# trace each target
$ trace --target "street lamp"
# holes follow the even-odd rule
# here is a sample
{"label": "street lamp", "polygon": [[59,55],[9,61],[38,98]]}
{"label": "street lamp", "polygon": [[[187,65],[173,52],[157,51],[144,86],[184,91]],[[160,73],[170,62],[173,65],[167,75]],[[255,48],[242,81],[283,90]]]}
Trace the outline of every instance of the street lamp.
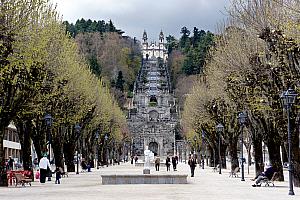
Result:
{"label": "street lamp", "polygon": [[241,126],[241,169],[242,167],[241,172],[242,174],[241,181],[245,181],[244,176],[244,164],[243,149],[243,128],[247,118],[247,116],[245,112],[240,112],[238,115],[238,119]]}
{"label": "street lamp", "polygon": [[297,95],[295,91],[293,89],[289,88],[288,90],[282,93],[280,97],[282,101],[284,108],[287,112],[288,118],[288,160],[289,164],[288,168],[289,174],[289,195],[294,195],[293,186],[293,177],[292,173],[293,169],[291,159],[291,140],[290,121],[290,110],[292,106],[295,102]]}
{"label": "street lamp", "polygon": [[96,161],[97,169],[99,169],[99,164],[98,164],[99,162],[98,157],[99,159],[99,154],[98,156],[99,152],[99,145],[98,141],[99,137],[99,130],[97,130],[96,133]]}
{"label": "street lamp", "polygon": [[106,133],[104,137],[106,146],[106,164],[108,168],[108,150],[107,145],[108,147],[107,142],[109,137],[107,133]]}
{"label": "street lamp", "polygon": [[75,128],[75,132],[77,133],[77,157],[76,155],[77,159],[76,157],[77,169],[76,174],[79,174],[79,148],[80,144],[79,143],[79,139],[81,127],[79,124],[76,124],[74,128]]}
{"label": "street lamp", "polygon": [[202,148],[203,152],[202,157],[202,169],[204,169],[204,154],[206,156],[204,145],[205,144],[204,141],[205,137],[205,133],[203,129],[202,132],[202,136],[201,134],[202,142]]}
{"label": "street lamp", "polygon": [[222,162],[221,158],[221,154],[220,147],[221,147],[220,143],[221,139],[221,135],[224,129],[224,126],[220,123],[216,126],[216,130],[218,133],[218,145],[219,161],[219,174],[221,174]]}
{"label": "street lamp", "polygon": [[266,150],[266,146],[264,142],[263,147],[263,159],[264,167],[266,162],[265,156]]}
{"label": "street lamp", "polygon": [[194,154],[198,155],[197,156],[197,161],[200,165],[199,159],[198,150],[198,146],[196,134],[193,139],[194,139],[195,145],[195,147]]}
{"label": "street lamp", "polygon": [[[47,126],[48,142],[48,148],[49,154],[48,152],[49,157],[49,161],[51,165],[51,136],[50,129],[52,125],[53,121],[53,119],[51,115],[50,114],[46,114],[44,118],[45,121]],[[52,173],[49,173],[48,180],[48,181],[52,181],[51,180]]]}

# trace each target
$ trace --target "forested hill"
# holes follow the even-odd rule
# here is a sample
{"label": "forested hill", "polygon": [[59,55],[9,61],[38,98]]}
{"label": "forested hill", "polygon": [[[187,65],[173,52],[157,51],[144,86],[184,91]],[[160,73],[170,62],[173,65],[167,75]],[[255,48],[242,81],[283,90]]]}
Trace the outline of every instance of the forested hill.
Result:
{"label": "forested hill", "polygon": [[76,35],[81,33],[85,33],[90,32],[88,33],[97,32],[101,33],[111,32],[115,32],[121,35],[125,32],[121,30],[116,28],[111,20],[110,19],[107,23],[103,20],[95,21],[97,20],[92,21],[91,19],[86,20],[82,18],[83,19],[78,19],[75,24],[65,21],[64,23],[66,26],[67,31],[69,32],[72,37],[76,37]]}
{"label": "forested hill", "polygon": [[178,39],[171,35],[167,36],[167,47],[169,54],[169,58],[168,63],[171,73],[172,86],[175,90],[175,94],[178,98],[181,105],[182,106],[186,95],[192,87],[195,80],[199,78],[199,74],[202,74],[205,68],[206,63],[209,59],[209,50],[214,44],[214,34],[209,31],[200,30],[196,27],[194,27],[192,32],[186,27],[181,28],[181,37]]}
{"label": "forested hill", "polygon": [[107,23],[103,20],[96,21],[81,19],[74,24],[65,21],[66,29],[72,37],[74,37],[79,47],[79,51],[86,59],[89,64],[91,71],[103,80],[104,80],[105,84],[109,85],[118,102],[121,107],[126,107],[126,101],[128,96],[132,96],[133,87],[136,76],[140,67],[141,59],[141,51],[139,42],[133,38],[123,36],[121,35],[125,32],[116,28],[110,19]]}

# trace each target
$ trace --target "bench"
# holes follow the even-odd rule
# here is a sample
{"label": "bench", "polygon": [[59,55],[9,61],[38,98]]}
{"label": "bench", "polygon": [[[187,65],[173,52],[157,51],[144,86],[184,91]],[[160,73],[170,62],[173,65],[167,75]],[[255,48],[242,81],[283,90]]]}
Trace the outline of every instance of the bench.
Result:
{"label": "bench", "polygon": [[278,173],[276,172],[275,171],[271,179],[268,179],[266,176],[263,180],[262,178],[261,182],[263,185],[264,183],[266,188],[267,186],[270,187],[272,183],[273,188],[275,186],[274,181],[276,181],[278,177]]}
{"label": "bench", "polygon": [[237,166],[235,169],[230,172],[229,173],[229,177],[238,177],[238,173],[240,170],[239,166],[238,168]]}
{"label": "bench", "polygon": [[24,186],[26,185],[24,184],[29,184],[31,186],[32,179],[24,176],[22,173],[16,173],[14,174],[15,178],[15,186],[16,188],[18,184]]}

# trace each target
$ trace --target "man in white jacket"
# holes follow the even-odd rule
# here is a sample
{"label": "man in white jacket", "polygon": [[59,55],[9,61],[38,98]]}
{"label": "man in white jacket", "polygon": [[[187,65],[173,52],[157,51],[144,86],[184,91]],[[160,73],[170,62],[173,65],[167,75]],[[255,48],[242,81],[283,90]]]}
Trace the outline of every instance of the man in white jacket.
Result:
{"label": "man in white jacket", "polygon": [[47,172],[48,166],[51,171],[51,168],[49,160],[47,158],[47,154],[44,154],[43,159],[42,157],[39,163],[40,173],[40,181],[41,183],[45,183],[46,178],[47,174]]}

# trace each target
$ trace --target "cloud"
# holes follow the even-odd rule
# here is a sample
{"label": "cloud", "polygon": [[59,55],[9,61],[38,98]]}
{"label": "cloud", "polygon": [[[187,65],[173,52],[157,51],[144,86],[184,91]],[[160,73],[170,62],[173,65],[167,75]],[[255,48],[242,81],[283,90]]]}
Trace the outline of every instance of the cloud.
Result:
{"label": "cloud", "polygon": [[117,28],[124,30],[126,34],[134,37],[141,38],[144,29],[146,29],[151,39],[156,39],[161,29],[165,32],[165,36],[170,34],[179,37],[181,27],[186,26],[191,30],[195,26],[201,29],[214,31],[216,23],[226,17],[221,12],[225,10],[224,7],[229,5],[229,0],[146,0],[75,0],[51,0],[58,4],[58,11],[62,14],[64,19],[73,22],[81,18],[97,20],[107,20],[111,19],[115,24]]}

